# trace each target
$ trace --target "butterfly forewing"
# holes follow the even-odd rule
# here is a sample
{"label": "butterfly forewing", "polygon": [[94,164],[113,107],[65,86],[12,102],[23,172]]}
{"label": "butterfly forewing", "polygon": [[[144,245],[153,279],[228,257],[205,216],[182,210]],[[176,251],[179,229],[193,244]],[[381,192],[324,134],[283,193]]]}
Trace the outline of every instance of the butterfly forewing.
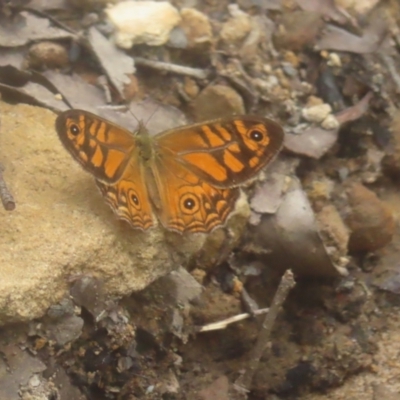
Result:
{"label": "butterfly forewing", "polygon": [[69,110],[60,114],[56,120],[56,130],[62,143],[74,158],[81,164],[84,169],[92,174],[99,180],[107,184],[112,184],[117,182],[121,178],[130,159],[136,148],[136,139],[129,131],[110,122],[86,111],[78,110]]}
{"label": "butterfly forewing", "polygon": [[268,164],[278,153],[283,145],[284,133],[280,125],[269,119],[253,116],[237,116],[230,119],[223,119],[187,126],[163,133],[157,139],[157,143],[163,151],[170,153],[183,165],[205,181],[217,187],[225,188],[238,186],[255,176],[255,174]]}

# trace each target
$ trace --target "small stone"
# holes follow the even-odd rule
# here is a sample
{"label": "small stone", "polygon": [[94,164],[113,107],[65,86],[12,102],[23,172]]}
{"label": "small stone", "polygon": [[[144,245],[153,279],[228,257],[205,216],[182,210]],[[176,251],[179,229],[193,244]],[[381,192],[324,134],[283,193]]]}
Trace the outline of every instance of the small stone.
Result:
{"label": "small stone", "polygon": [[282,64],[282,68],[285,74],[290,77],[294,77],[298,75],[298,71],[294,68],[292,64],[288,62],[283,62]]}
{"label": "small stone", "polygon": [[145,1],[123,1],[109,8],[105,11],[110,21],[115,26],[114,38],[115,42],[119,47],[127,49],[131,48],[134,44],[146,44],[152,46],[159,46],[164,44],[169,40],[170,32],[180,23],[181,19],[180,15],[177,9],[167,2]]}
{"label": "small stone", "polygon": [[242,98],[235,90],[228,86],[221,85],[207,86],[193,102],[194,113],[197,121],[203,121],[216,118],[220,118],[226,116],[231,116],[235,114],[243,114],[245,111],[244,103]]}
{"label": "small stone", "polygon": [[325,25],[320,15],[306,11],[296,11],[289,13],[284,13],[282,17],[281,23],[273,36],[274,42],[277,49],[286,49],[294,51],[300,51],[309,46],[313,46],[317,38],[320,31]]}
{"label": "small stone", "polygon": [[251,17],[246,13],[240,10],[237,4],[231,4],[229,7],[229,11],[233,18],[228,19],[223,25],[221,29],[220,36],[223,41],[227,43],[234,44],[244,39],[251,30]]}
{"label": "small stone", "polygon": [[300,61],[297,55],[292,51],[286,51],[284,55],[284,57],[285,61],[291,64],[292,64],[293,67],[297,68],[299,67]]}
{"label": "small stone", "polygon": [[314,95],[310,95],[307,99],[307,101],[305,107],[306,108],[307,108],[318,105],[324,104],[324,101],[320,98]]}
{"label": "small stone", "polygon": [[41,382],[39,376],[36,374],[34,374],[29,380],[29,386],[33,387],[37,387],[39,386]]}
{"label": "small stone", "polygon": [[188,40],[184,31],[180,26],[177,26],[171,31],[168,43],[168,46],[174,48],[182,49],[186,49],[188,46]]}
{"label": "small stone", "polygon": [[361,184],[355,183],[348,188],[347,192],[347,196],[349,208],[345,221],[351,232],[349,242],[349,251],[354,252],[367,252],[374,251],[388,244],[392,239],[395,228],[395,222],[391,211],[388,206],[381,201],[374,193]]}
{"label": "small stone", "polygon": [[218,400],[229,400],[229,383],[228,378],[224,375],[222,375],[206,387],[199,392],[198,395],[199,400],[207,400],[211,399]]}
{"label": "small stone", "polygon": [[302,115],[305,120],[309,122],[318,123],[320,123],[331,113],[332,109],[330,105],[325,103],[325,104],[318,105],[303,109],[302,111]]}
{"label": "small stone", "polygon": [[196,48],[204,46],[204,44],[210,45],[213,37],[211,24],[207,15],[193,8],[183,8],[181,11],[181,16],[182,20],[180,26],[186,35],[188,43],[188,48]]}
{"label": "small stone", "polygon": [[191,98],[195,98],[199,93],[200,89],[195,80],[189,77],[185,77],[184,80],[184,89],[186,94]]}
{"label": "small stone", "polygon": [[69,60],[68,53],[65,47],[57,43],[46,41],[34,44],[30,47],[28,55],[28,60],[29,67],[36,69],[47,68],[60,68],[64,67],[69,64]]}
{"label": "small stone", "polygon": [[333,246],[336,250],[334,253],[336,257],[335,261],[339,262],[340,258],[344,258],[347,253],[347,250],[349,238],[349,231],[336,208],[332,205],[326,205],[318,212],[317,217],[321,234],[324,239],[325,246]]}
{"label": "small stone", "polygon": [[341,67],[342,65],[340,57],[337,53],[330,53],[328,57],[328,59],[327,63],[329,66],[336,67]]}
{"label": "small stone", "polygon": [[262,80],[260,80],[260,87],[261,85],[264,89],[269,90],[278,85],[279,83],[279,81],[277,77],[273,75],[271,75]]}
{"label": "small stone", "polygon": [[334,115],[330,114],[322,121],[321,126],[323,129],[330,130],[336,129],[340,126],[339,122]]}
{"label": "small stone", "polygon": [[133,99],[138,93],[139,90],[137,77],[135,75],[131,74],[126,74],[127,78],[127,83],[125,84],[123,89],[124,99],[128,101]]}

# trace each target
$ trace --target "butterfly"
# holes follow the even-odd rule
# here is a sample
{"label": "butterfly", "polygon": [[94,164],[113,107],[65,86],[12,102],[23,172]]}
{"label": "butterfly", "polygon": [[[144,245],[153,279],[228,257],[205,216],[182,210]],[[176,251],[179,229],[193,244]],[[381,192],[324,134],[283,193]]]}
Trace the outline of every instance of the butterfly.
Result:
{"label": "butterfly", "polygon": [[141,122],[136,132],[132,133],[126,129],[87,111],[72,109],[60,113],[56,120],[55,127],[62,144],[87,172],[93,175],[105,200],[119,218],[128,222],[132,227],[146,230],[156,224],[154,214],[165,229],[181,233],[198,232],[210,232],[224,223],[233,211],[240,194],[240,187],[251,179],[277,155],[283,145],[284,131],[279,124],[269,119],[256,116],[235,116],[184,126],[163,132],[152,137]]}

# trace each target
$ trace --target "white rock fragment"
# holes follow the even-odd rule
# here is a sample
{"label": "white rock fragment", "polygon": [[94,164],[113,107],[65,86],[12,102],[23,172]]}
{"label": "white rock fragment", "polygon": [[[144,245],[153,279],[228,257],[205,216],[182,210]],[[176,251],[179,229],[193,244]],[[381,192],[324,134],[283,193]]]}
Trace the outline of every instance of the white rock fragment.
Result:
{"label": "white rock fragment", "polygon": [[331,130],[336,129],[340,126],[339,122],[334,115],[330,114],[322,121],[321,126],[322,128],[326,130]]}
{"label": "white rock fragment", "polygon": [[341,67],[342,65],[342,63],[340,57],[337,53],[330,53],[328,57],[327,65],[328,64],[330,66],[337,67]]}
{"label": "white rock fragment", "polygon": [[324,104],[320,104],[306,108],[302,110],[302,115],[305,120],[309,122],[317,123],[321,123],[331,112],[332,110],[330,105],[325,103]]}
{"label": "white rock fragment", "polygon": [[168,41],[171,30],[178,25],[181,20],[180,14],[177,9],[167,2],[143,1],[123,1],[111,7],[106,10],[107,17],[115,28],[114,37],[116,45],[127,50],[136,44],[145,44],[155,46],[159,46],[164,44]]}

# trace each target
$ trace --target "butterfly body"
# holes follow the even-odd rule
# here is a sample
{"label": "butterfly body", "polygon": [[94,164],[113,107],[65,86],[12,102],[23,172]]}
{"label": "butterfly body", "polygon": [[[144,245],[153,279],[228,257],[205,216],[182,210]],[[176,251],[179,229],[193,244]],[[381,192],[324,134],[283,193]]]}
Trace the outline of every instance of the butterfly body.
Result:
{"label": "butterfly body", "polygon": [[69,110],[60,114],[56,121],[56,129],[62,143],[74,158],[94,177],[105,199],[119,218],[128,221],[133,227],[145,230],[155,225],[154,213],[165,228],[179,232],[209,232],[223,224],[234,209],[240,194],[239,186],[249,181],[274,158],[282,146],[284,133],[281,127],[269,119],[253,116],[240,116],[181,127],[151,137],[142,123],[135,134],[100,117],[82,110]]}

